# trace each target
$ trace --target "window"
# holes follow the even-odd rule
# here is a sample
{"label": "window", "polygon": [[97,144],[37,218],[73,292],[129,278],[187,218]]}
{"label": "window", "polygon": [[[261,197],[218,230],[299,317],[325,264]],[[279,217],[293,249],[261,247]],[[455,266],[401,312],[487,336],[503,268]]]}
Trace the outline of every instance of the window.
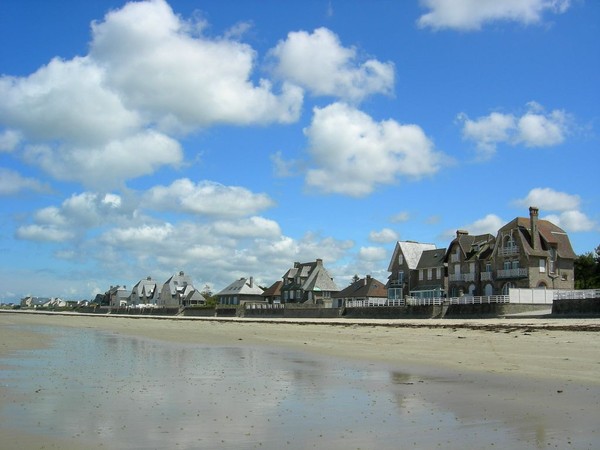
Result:
{"label": "window", "polygon": [[544,258],[540,258],[539,261],[539,272],[541,273],[545,273],[546,271],[546,259]]}
{"label": "window", "polygon": [[475,263],[471,262],[469,265],[469,273],[475,273]]}
{"label": "window", "polygon": [[404,281],[404,272],[402,271],[401,270],[398,274],[398,281],[399,283],[403,283]]}
{"label": "window", "polygon": [[504,271],[505,270],[510,270],[511,268],[511,262],[509,261],[505,261],[503,264]]}
{"label": "window", "polygon": [[519,267],[519,262],[518,260],[514,260],[513,262],[512,260],[512,268],[514,269],[518,269]]}
{"label": "window", "polygon": [[424,275],[425,269],[421,269],[423,270],[419,270],[419,279],[421,282],[424,278]]}
{"label": "window", "polygon": [[403,263],[403,255],[401,252],[398,256],[398,262],[401,266]]}
{"label": "window", "polygon": [[490,262],[487,262],[486,265],[486,271],[487,273],[491,273],[492,271],[492,266]]}
{"label": "window", "polygon": [[549,271],[551,273],[555,273],[555,270],[557,253],[555,248],[551,248],[550,251]]}
{"label": "window", "polygon": [[437,268],[433,268],[432,271],[432,277],[433,279],[437,279],[438,277],[437,272]]}
{"label": "window", "polygon": [[432,270],[433,269],[429,268],[427,270],[427,278],[428,280],[432,280]]}

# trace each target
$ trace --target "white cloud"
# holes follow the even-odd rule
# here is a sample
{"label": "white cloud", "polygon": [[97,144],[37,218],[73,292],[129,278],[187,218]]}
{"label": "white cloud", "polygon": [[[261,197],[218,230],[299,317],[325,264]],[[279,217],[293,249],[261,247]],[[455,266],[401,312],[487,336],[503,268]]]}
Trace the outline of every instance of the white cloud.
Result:
{"label": "white cloud", "polygon": [[0,152],[10,152],[14,150],[20,142],[22,138],[21,133],[14,130],[6,130],[0,133]]}
{"label": "white cloud", "polygon": [[254,216],[249,218],[235,221],[218,221],[213,224],[213,228],[215,233],[229,237],[240,238],[278,238],[281,234],[281,230],[277,222],[262,217]]}
{"label": "white cloud", "polygon": [[404,211],[395,214],[391,216],[389,220],[393,223],[399,223],[408,221],[410,219],[410,215],[408,212]]}
{"label": "white cloud", "polygon": [[557,215],[549,215],[543,218],[549,221],[569,232],[583,232],[596,230],[599,231],[598,224],[592,220],[583,213],[577,210],[571,210],[567,211],[564,211]]}
{"label": "white cloud", "polygon": [[[488,214],[488,215],[469,224],[463,225],[457,229],[466,230],[471,235],[491,234],[495,237],[499,229],[507,222],[494,214]],[[453,240],[456,236],[456,230],[446,230],[443,234],[443,239],[448,240]]]}
{"label": "white cloud", "polygon": [[288,160],[284,159],[281,151],[278,151],[273,154],[269,156],[273,165],[273,172],[274,176],[283,178],[288,177],[294,176],[303,170],[303,165],[302,161],[298,160]]}
{"label": "white cloud", "polygon": [[358,197],[368,195],[379,185],[395,184],[401,176],[415,179],[436,173],[441,167],[443,156],[434,150],[433,144],[418,125],[403,125],[393,120],[376,122],[368,115],[348,105],[341,103],[335,103],[324,108],[315,108],[312,123],[305,131],[309,141],[309,148],[315,167],[307,171],[306,184],[328,193],[338,193]]}
{"label": "white cloud", "polygon": [[268,79],[253,81],[256,53],[251,47],[232,38],[209,38],[203,35],[204,23],[183,20],[162,0],[127,3],[123,8],[109,12],[102,21],[93,22],[89,54],[68,60],[56,58],[27,77],[0,76],[0,125],[5,129],[0,136],[0,151],[13,151],[21,142],[27,162],[40,166],[56,179],[80,182],[90,188],[110,188],[122,185],[126,180],[150,174],[165,165],[177,166],[183,159],[182,149],[172,136],[219,123],[238,125],[294,122],[298,118],[303,100],[303,90],[285,82],[277,94]]}
{"label": "white cloud", "polygon": [[373,242],[382,243],[387,243],[394,242],[398,240],[398,234],[393,230],[389,228],[384,228],[379,231],[371,231],[369,235],[369,240]]}
{"label": "white cloud", "polygon": [[24,177],[19,173],[9,169],[0,168],[0,196],[12,195],[20,192],[24,190],[30,190],[40,192],[48,190],[50,189],[38,180],[34,178]]}
{"label": "white cloud", "polygon": [[325,28],[318,28],[312,33],[301,31],[289,33],[286,40],[279,42],[277,46],[270,51],[270,55],[276,60],[275,73],[281,77],[299,85],[309,90],[316,95],[327,95],[339,97],[348,101],[359,101],[368,95],[377,93],[392,94],[394,79],[394,67],[392,62],[383,63],[374,59],[369,59],[361,63],[357,61],[358,57],[356,48],[342,46],[337,35]]}
{"label": "white cloud", "polygon": [[361,260],[372,261],[380,261],[384,260],[388,258],[388,254],[386,248],[380,247],[369,246],[367,247],[361,247],[359,251],[359,257]]}
{"label": "white cloud", "polygon": [[592,220],[584,213],[579,210],[581,205],[581,199],[579,195],[556,191],[550,188],[534,188],[529,192],[525,198],[514,201],[513,203],[518,206],[523,207],[535,206],[539,208],[540,212],[547,211],[558,211],[560,214],[550,214],[543,218],[570,232],[574,232],[591,231],[598,228],[597,223]]}
{"label": "white cloud", "polygon": [[549,115],[537,114],[529,111],[518,120],[518,128],[517,141],[523,143],[528,147],[543,147],[552,146],[560,144],[564,141],[567,130],[568,118],[564,111],[554,110]]}
{"label": "white cloud", "polygon": [[557,211],[561,211],[574,210],[579,208],[581,200],[580,196],[556,191],[550,188],[534,188],[529,192],[525,198],[517,200],[513,203],[524,208],[531,206],[537,206],[540,210]]}
{"label": "white cloud", "polygon": [[84,192],[79,194],[75,194],[63,201],[60,207],[52,206],[39,209],[33,216],[33,224],[23,225],[17,229],[17,237],[28,240],[67,241],[84,235],[91,229],[106,224],[117,224],[132,216],[132,210],[122,204],[121,196],[114,194],[107,194],[103,195],[90,192]]}
{"label": "white cloud", "polygon": [[268,208],[274,205],[273,200],[267,195],[253,193],[245,188],[237,186],[225,186],[215,182],[204,181],[196,184],[188,179],[178,179],[168,186],[156,186],[150,189],[146,195],[144,205],[151,208],[170,211],[177,211],[195,214],[202,214],[212,216],[219,216],[232,217],[249,215]]}
{"label": "white cloud", "polygon": [[25,240],[49,242],[63,242],[73,238],[74,236],[72,232],[49,225],[29,224],[18,228],[16,232],[16,237]]}
{"label": "white cloud", "polygon": [[66,145],[54,147],[45,145],[29,146],[25,149],[25,161],[38,165],[57,179],[80,182],[85,186],[95,188],[114,188],[120,186],[125,180],[151,174],[157,169],[164,165],[178,166],[183,158],[183,152],[179,143],[175,140],[157,131],[148,130],[124,138],[110,141],[100,146],[76,146]]}
{"label": "white cloud", "polygon": [[460,113],[456,119],[463,124],[462,133],[464,139],[475,142],[480,159],[489,159],[495,152],[498,144],[504,143],[514,146],[521,144],[527,147],[546,147],[555,146],[563,143],[570,130],[571,118],[564,110],[554,110],[549,113],[545,112],[542,106],[535,102],[528,102],[527,111],[520,117],[510,114],[495,112],[474,120],[469,119],[466,114]]}
{"label": "white cloud", "polygon": [[151,2],[129,3],[121,9],[107,14],[104,21],[93,24],[93,38],[90,55],[104,67],[108,84],[120,93],[128,107],[138,110],[165,129],[172,129],[205,126],[218,123],[247,124],[251,123],[294,122],[298,117],[302,101],[301,89],[285,85],[280,96],[273,93],[271,84],[266,80],[260,80],[256,85],[250,80],[256,57],[255,51],[249,45],[226,38],[210,39],[202,35],[202,26],[190,28],[190,23],[179,19],[165,1],[156,0]]}
{"label": "white cloud", "polygon": [[566,12],[570,5],[570,0],[431,0],[421,0],[421,4],[430,11],[418,19],[419,27],[424,28],[429,27],[436,30],[445,28],[468,31],[481,29],[484,24],[500,20],[518,22],[526,25],[538,23],[542,21],[544,13],[549,12],[557,14]]}

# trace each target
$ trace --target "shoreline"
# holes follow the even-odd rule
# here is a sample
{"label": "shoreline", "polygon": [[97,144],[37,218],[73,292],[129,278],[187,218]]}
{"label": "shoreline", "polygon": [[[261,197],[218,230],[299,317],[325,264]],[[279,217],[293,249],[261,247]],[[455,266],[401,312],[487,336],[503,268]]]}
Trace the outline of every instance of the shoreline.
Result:
{"label": "shoreline", "polygon": [[[481,447],[487,442],[534,449],[551,444],[560,448],[596,448],[599,441],[594,413],[600,403],[600,344],[597,320],[571,320],[558,325],[545,319],[490,319],[462,321],[453,320],[389,321],[300,320],[194,319],[139,317],[18,312],[0,315],[0,359],[4,362],[35,349],[53,348],[56,335],[82,336],[92,354],[115,357],[102,365],[104,372],[130,366],[131,357],[139,353],[140,361],[151,361],[154,369],[159,361],[166,361],[168,369],[184,371],[177,376],[182,383],[172,383],[172,379],[151,378],[149,385],[137,384],[121,374],[113,388],[106,377],[106,389],[86,385],[87,376],[76,380],[74,393],[66,382],[58,398],[72,396],[73,404],[65,399],[65,412],[81,406],[80,416],[89,418],[88,434],[70,429],[69,421],[58,433],[37,418],[37,432],[15,424],[2,426],[6,448],[125,448],[122,443],[137,442],[139,432],[147,423],[128,412],[125,423],[111,429],[111,442],[97,438],[105,429],[97,425],[97,406],[102,404],[105,418],[137,408],[124,399],[123,394],[147,403],[156,431],[163,424],[159,408],[169,409],[179,436],[194,440],[214,435],[199,434],[196,422],[196,409],[189,411],[188,394],[213,401],[193,403],[212,418],[217,413],[229,428],[236,425],[241,442],[250,442],[246,431],[265,423],[264,417],[254,420],[252,415],[265,399],[255,394],[255,388],[276,401],[269,404],[270,419],[290,413],[304,434],[321,443],[321,435],[311,436],[318,422],[307,425],[303,400],[283,406],[290,380],[312,386],[335,381],[344,385],[337,377],[311,380],[310,374],[324,363],[335,369],[328,374],[352,373],[351,367],[379,374],[384,380],[367,378],[361,396],[394,391],[398,397],[377,397],[386,418],[389,411],[422,448],[432,448],[444,442],[447,448]],[[31,410],[32,418],[54,393],[53,385],[40,381],[29,391],[22,391],[27,379],[0,389],[0,410],[4,415],[16,404]],[[207,350],[210,355],[232,354],[251,370],[224,375],[221,366],[204,366],[210,377],[189,378],[201,369],[181,356]],[[330,401],[327,405],[345,421],[339,431],[344,433],[376,411],[367,403],[364,415],[343,414],[344,400],[339,404]],[[74,374],[91,365],[74,340],[72,356],[63,339],[61,351]],[[90,347],[89,336],[101,336],[100,342],[120,342],[125,354],[106,352],[96,344]],[[156,403],[165,390],[182,388],[184,393],[178,404],[176,395],[165,404]],[[265,360],[262,355],[277,358],[278,370],[272,374],[270,365],[254,365]],[[238,425],[228,421],[240,406],[245,406]],[[244,384],[247,392],[234,400],[227,396]],[[166,446],[170,438],[157,432],[157,448]],[[349,448],[346,443],[334,439],[329,441],[328,448]],[[393,436],[392,428],[377,422],[383,432]],[[323,399],[315,398],[314,411],[319,413]],[[450,416],[441,435],[434,432]],[[49,375],[40,367],[40,379],[47,380]],[[70,377],[54,368],[54,376]],[[380,448],[395,448],[389,440]],[[55,400],[51,408],[61,407],[61,400]],[[282,448],[274,443],[263,448]],[[388,401],[397,402],[390,410]],[[272,375],[275,386],[267,381]]]}
{"label": "shoreline", "polygon": [[8,336],[9,328],[18,332],[18,324],[61,326],[93,329],[114,333],[174,343],[202,345],[221,345],[278,347],[352,360],[392,365],[409,364],[431,369],[445,369],[504,375],[519,374],[530,378],[576,381],[600,385],[600,319],[525,319],[521,318],[499,319],[396,319],[392,320],[344,319],[270,319],[134,316],[20,311],[0,314],[0,324],[14,326],[0,328],[1,348],[3,354],[11,349],[30,348],[45,344],[42,337]]}

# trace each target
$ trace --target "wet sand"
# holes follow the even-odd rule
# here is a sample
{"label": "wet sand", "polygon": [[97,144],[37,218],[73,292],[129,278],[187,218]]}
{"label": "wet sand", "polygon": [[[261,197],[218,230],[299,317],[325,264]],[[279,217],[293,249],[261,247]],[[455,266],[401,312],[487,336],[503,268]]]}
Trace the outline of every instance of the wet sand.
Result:
{"label": "wet sand", "polygon": [[[265,356],[270,350],[298,355],[313,355],[314,359],[301,357],[281,362],[280,373],[284,373],[301,359],[304,369],[315,363],[326,377],[336,372],[335,367],[363,367],[347,373],[374,379],[375,391],[356,391],[353,396],[368,395],[371,402],[393,397],[395,422],[379,429],[378,448],[398,448],[383,437],[390,430],[398,429],[398,439],[405,439],[411,448],[455,448],[480,447],[518,446],[522,448],[600,448],[596,417],[600,407],[600,321],[595,319],[530,319],[353,321],[343,320],[296,321],[191,320],[108,317],[80,317],[2,312],[0,316],[0,358],[5,359],[19,352],[53,347],[54,329],[72,329],[76,331],[105,333],[125,339],[144,339],[135,345],[145,348],[143,342],[192,349],[225,348],[243,352],[243,359],[259,361],[258,366],[280,363],[282,353],[274,361]],[[2,448],[65,448],[101,447],[97,440],[85,441],[83,436],[37,435],[3,424],[0,430],[15,445]],[[346,442],[338,448],[370,448],[368,435],[358,435],[359,425],[353,430],[346,429]],[[254,367],[246,376],[240,372],[234,382],[260,385],[272,375]],[[15,399],[14,392],[3,386],[0,406],[4,410],[14,401],[35,402],[35,388],[30,398]],[[311,443],[311,431],[319,426],[313,424],[299,433],[298,439]],[[265,417],[253,421],[240,417],[235,423],[257,428]],[[340,414],[333,401],[330,405],[325,398],[313,408],[331,407],[331,414]],[[186,441],[181,448],[202,448],[201,443]],[[266,443],[261,448],[282,448],[281,443]],[[295,410],[289,420],[304,423]],[[343,387],[332,382],[331,392],[339,393]],[[373,407],[368,414],[382,413],[388,409]],[[303,448],[297,441],[287,442],[289,448]],[[399,426],[400,416],[409,418],[413,419]],[[112,390],[106,390],[103,397],[118,395]],[[117,448],[108,439],[103,448]],[[317,449],[324,442],[313,436]],[[424,419],[429,414],[437,424]],[[283,400],[275,395],[275,403],[280,404]],[[335,441],[328,441],[329,448],[335,447]],[[268,390],[262,396],[274,395]]]}

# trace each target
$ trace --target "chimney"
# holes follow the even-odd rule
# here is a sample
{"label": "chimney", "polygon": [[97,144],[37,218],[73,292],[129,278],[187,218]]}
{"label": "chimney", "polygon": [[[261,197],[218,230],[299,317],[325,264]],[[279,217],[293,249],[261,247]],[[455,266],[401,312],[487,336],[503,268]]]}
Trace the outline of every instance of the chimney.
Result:
{"label": "chimney", "polygon": [[369,283],[371,279],[371,276],[370,275],[366,275],[365,279],[364,280],[364,284],[366,287]]}
{"label": "chimney", "polygon": [[534,206],[530,206],[529,210],[530,216],[530,225],[531,239],[531,243],[532,249],[536,250],[536,246],[537,234],[538,234],[537,229],[538,229],[537,224],[539,212],[538,208]]}
{"label": "chimney", "polygon": [[316,262],[317,266],[322,266],[323,264],[323,260],[321,259],[316,259]]}
{"label": "chimney", "polygon": [[250,276],[249,281],[249,287],[252,288],[253,286],[253,278],[254,277]]}
{"label": "chimney", "polygon": [[457,230],[456,233],[456,237],[458,238],[462,236],[465,236],[469,234],[468,231],[464,230]]}

